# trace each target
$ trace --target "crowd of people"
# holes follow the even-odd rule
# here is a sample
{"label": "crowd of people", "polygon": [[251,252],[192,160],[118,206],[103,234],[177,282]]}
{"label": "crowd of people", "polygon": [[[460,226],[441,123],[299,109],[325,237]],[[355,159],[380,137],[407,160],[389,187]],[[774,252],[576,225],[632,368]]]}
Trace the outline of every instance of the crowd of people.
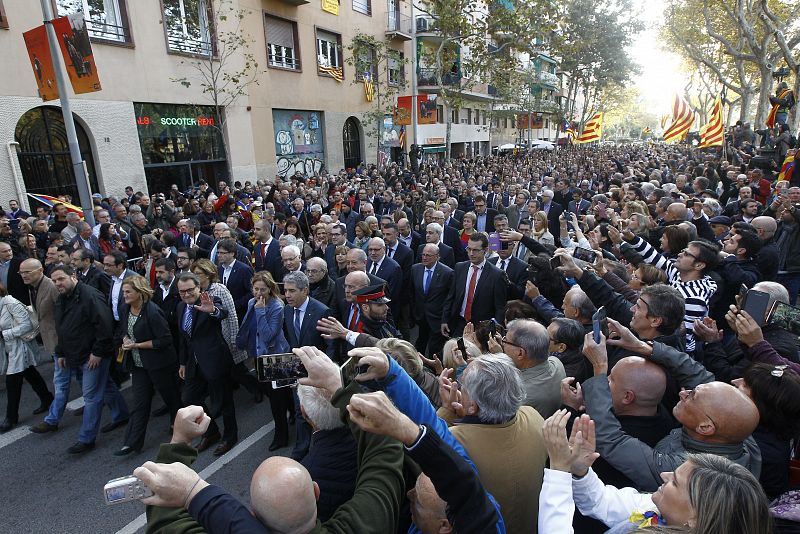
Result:
{"label": "crowd of people", "polygon": [[[86,408],[73,455],[93,450],[97,435],[126,427],[116,456],[141,453],[152,415],[168,414],[174,423],[173,440],[134,473],[156,494],[147,499],[149,530],[176,532],[566,532],[682,531],[707,534],[789,532],[798,516],[791,463],[800,429],[799,333],[769,321],[774,305],[795,306],[800,287],[800,182],[780,181],[772,168],[738,154],[653,144],[561,149],[557,151],[424,162],[413,169],[363,167],[314,177],[298,175],[265,183],[207,184],[148,196],[128,188],[121,197],[95,195],[94,227],[60,204],[25,214],[14,200],[0,222],[0,322],[9,401],[1,432],[16,426],[23,380],[30,382],[47,416],[30,430],[42,434],[58,431],[73,376],[81,384]],[[189,467],[201,452],[225,455],[238,441],[236,409],[258,410],[265,395],[276,427],[267,458],[252,475],[249,508],[224,490],[203,480]],[[308,375],[295,388],[255,380],[255,357],[290,352],[300,358]],[[36,369],[37,335],[55,362],[52,394]],[[743,299],[758,292],[767,304],[753,317]],[[358,374],[352,381],[340,370],[349,357],[358,359]],[[131,379],[130,406],[118,387]],[[111,421],[100,428],[103,405],[110,407]],[[156,391],[164,405],[151,412]]]}

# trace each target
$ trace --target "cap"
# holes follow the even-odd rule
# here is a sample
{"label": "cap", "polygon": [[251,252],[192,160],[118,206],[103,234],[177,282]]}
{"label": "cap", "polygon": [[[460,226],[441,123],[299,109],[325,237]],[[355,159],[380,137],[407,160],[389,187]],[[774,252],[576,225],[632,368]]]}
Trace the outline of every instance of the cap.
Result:
{"label": "cap", "polygon": [[709,220],[709,224],[714,225],[714,224],[727,226],[730,227],[732,226],[732,221],[730,217],[724,216],[715,216]]}
{"label": "cap", "polygon": [[381,284],[366,287],[352,292],[352,293],[356,298],[356,302],[360,304],[373,302],[371,303],[385,304],[390,302],[390,299],[385,296],[384,290],[384,286]]}
{"label": "cap", "polygon": [[91,198],[102,199],[102,195],[99,193],[94,193]]}

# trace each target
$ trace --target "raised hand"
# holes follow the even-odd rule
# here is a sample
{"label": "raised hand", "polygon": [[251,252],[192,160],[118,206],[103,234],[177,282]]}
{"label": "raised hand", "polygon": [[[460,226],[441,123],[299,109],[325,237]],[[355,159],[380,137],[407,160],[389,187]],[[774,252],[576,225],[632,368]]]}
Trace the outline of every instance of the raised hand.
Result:
{"label": "raised hand", "polygon": [[214,303],[210,295],[206,292],[202,292],[200,296],[200,304],[193,307],[200,312],[210,313],[208,314],[214,313],[215,309]]}

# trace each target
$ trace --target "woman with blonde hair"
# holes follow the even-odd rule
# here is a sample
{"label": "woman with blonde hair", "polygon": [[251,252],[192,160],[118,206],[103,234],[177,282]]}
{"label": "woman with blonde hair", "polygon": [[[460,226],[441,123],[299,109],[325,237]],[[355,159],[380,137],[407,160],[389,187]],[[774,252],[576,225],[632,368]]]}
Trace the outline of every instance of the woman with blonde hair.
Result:
{"label": "woman with blonde hair", "polygon": [[122,280],[122,296],[126,305],[120,319],[117,337],[122,349],[128,352],[126,356],[132,377],[132,388],[133,399],[123,447],[114,453],[115,456],[125,456],[134,452],[140,452],[143,447],[148,421],[150,416],[152,396],[156,390],[160,394],[173,421],[180,406],[180,400],[176,375],[178,368],[178,362],[168,322],[159,306],[151,300],[153,292],[147,280],[139,274]]}
{"label": "woman with blonde hair", "polygon": [[476,227],[477,221],[477,215],[473,212],[468,212],[464,214],[462,221],[462,229],[460,233],[460,239],[463,246],[466,249],[470,236],[477,231]]}
{"label": "woman with blonde hair", "polygon": [[554,245],[555,243],[553,234],[548,229],[548,224],[547,213],[543,211],[537,211],[533,216],[533,222],[532,237],[540,243],[546,245]]}
{"label": "woman with blonde hair", "polygon": [[34,341],[25,339],[34,331],[26,306],[9,294],[5,286],[0,284],[0,360],[0,374],[6,374],[7,407],[5,420],[0,425],[0,433],[5,433],[17,425],[23,381],[27,380],[40,400],[40,405],[33,413],[38,414],[46,412],[54,398],[36,367],[35,355],[38,350]]}
{"label": "woman with blonde hair", "polygon": [[421,356],[410,342],[395,338],[383,338],[378,341],[375,346],[393,357],[398,363],[409,375],[424,393],[433,405],[437,408],[441,406],[441,402],[439,392],[439,384],[437,378],[424,367]]}

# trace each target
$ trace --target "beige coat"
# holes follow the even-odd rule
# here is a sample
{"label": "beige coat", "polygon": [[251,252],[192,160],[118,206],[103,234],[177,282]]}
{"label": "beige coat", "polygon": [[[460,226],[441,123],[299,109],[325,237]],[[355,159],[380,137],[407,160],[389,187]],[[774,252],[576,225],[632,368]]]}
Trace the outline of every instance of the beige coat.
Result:
{"label": "beige coat", "polygon": [[58,339],[55,326],[54,307],[59,295],[54,283],[47,277],[43,276],[37,291],[36,302],[36,310],[39,321],[40,329],[40,333],[44,347],[48,354],[53,355]]}
{"label": "beige coat", "polygon": [[[493,495],[499,504],[502,516],[509,534],[533,534],[537,533],[538,519],[539,495],[541,491],[547,454],[542,435],[543,419],[536,410],[528,406],[522,406],[512,420],[505,424],[458,424],[449,428],[454,437],[462,444],[477,468],[482,483],[487,491]],[[455,415],[452,411],[440,408],[437,414],[451,425]]]}
{"label": "beige coat", "polygon": [[[37,349],[35,342],[26,342],[20,337],[30,332],[33,328],[25,305],[10,295],[0,298],[0,328],[3,338],[0,342],[0,362],[6,362],[8,368],[2,369],[8,374],[16,374],[25,371],[28,367],[36,365],[35,356]],[[0,368],[7,366],[0,363]]]}

